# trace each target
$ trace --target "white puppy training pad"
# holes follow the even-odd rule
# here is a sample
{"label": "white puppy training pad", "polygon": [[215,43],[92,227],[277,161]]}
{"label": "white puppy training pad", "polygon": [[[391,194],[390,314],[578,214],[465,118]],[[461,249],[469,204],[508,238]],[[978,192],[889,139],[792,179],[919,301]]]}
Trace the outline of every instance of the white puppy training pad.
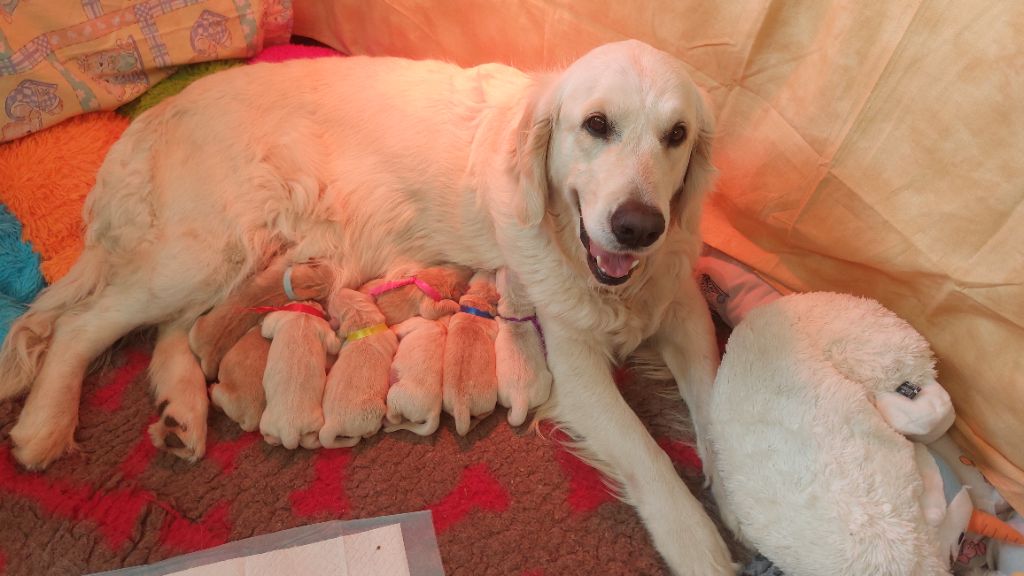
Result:
{"label": "white puppy training pad", "polygon": [[410,576],[409,567],[404,547],[400,525],[395,524],[351,535],[342,536],[310,544],[275,550],[252,556],[245,556],[171,573],[175,576],[277,576],[288,573],[303,574],[309,576]]}
{"label": "white puppy training pad", "polygon": [[430,512],[425,511],[371,519],[348,521],[335,521],[301,527],[233,542],[214,548],[166,560],[156,564],[106,572],[99,576],[277,576],[281,574],[299,574],[309,576],[444,576]]}

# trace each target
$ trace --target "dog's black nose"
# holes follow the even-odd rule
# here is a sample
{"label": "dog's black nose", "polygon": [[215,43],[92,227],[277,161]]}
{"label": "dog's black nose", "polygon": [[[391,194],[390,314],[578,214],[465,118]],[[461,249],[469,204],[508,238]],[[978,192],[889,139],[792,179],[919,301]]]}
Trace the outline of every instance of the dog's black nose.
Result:
{"label": "dog's black nose", "polygon": [[653,207],[636,200],[628,200],[618,207],[612,215],[610,221],[613,234],[622,246],[635,249],[647,247],[654,243],[665,230],[665,219],[659,210]]}

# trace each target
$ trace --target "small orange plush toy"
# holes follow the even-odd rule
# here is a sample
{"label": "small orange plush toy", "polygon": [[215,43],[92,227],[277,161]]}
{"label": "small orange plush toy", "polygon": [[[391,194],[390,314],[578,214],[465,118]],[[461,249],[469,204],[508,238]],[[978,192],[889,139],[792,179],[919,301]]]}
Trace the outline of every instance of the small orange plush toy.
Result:
{"label": "small orange plush toy", "polygon": [[493,413],[497,400],[497,385],[495,343],[498,327],[495,318],[499,298],[494,282],[494,272],[480,271],[473,275],[468,290],[459,301],[460,309],[452,317],[449,323],[444,355],[442,396],[444,410],[454,417],[457,434],[465,436],[478,421]]}

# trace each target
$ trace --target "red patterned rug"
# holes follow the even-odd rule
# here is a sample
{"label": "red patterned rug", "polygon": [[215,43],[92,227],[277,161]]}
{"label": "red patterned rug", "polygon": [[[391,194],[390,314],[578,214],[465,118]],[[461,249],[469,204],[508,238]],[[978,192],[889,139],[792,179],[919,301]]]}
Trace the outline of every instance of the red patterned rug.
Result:
{"label": "red patterned rug", "polygon": [[[667,574],[635,512],[610,494],[597,472],[561,447],[558,433],[538,434],[526,427],[510,428],[501,409],[461,439],[447,416],[436,435],[424,439],[406,432],[380,435],[349,450],[290,451],[265,444],[256,434],[243,433],[221,413],[211,413],[207,457],[193,465],[155,450],[144,430],[155,417],[145,376],[151,349],[143,345],[118,352],[113,366],[89,379],[83,391],[78,452],[58,461],[45,473],[29,473],[17,467],[9,451],[9,435],[22,401],[0,402],[0,573],[11,575],[80,574],[148,563],[238,539],[332,519],[364,518],[431,509],[446,575],[455,576],[505,575],[526,576],[589,574]],[[619,373],[620,388],[691,487],[707,503],[709,496],[700,492],[700,463],[685,431],[685,408],[670,383],[646,381]]]}

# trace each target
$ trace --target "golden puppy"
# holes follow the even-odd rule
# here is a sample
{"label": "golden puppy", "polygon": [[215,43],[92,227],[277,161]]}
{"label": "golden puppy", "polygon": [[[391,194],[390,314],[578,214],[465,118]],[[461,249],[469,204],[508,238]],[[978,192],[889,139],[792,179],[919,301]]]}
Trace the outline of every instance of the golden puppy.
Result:
{"label": "golden puppy", "polygon": [[442,375],[448,317],[436,320],[415,316],[392,328],[399,340],[397,352],[391,366],[390,377],[390,387],[388,392],[385,431],[408,430],[422,436],[428,436],[438,429],[442,405]]}
{"label": "golden puppy", "polygon": [[328,323],[319,304],[309,301],[286,306],[281,310],[268,313],[262,324],[262,336],[272,340],[263,379],[266,407],[260,420],[260,431],[268,443],[294,449],[300,445],[306,449],[320,448],[319,432],[324,422],[321,402],[324,396],[327,355],[338,353],[340,342]]}
{"label": "golden puppy", "polygon": [[292,264],[286,254],[273,259],[268,267],[243,281],[229,294],[227,298],[207,313],[196,320],[189,333],[189,344],[208,380],[217,378],[220,363],[226,353],[249,329],[258,324],[266,311],[260,307],[282,306],[290,301],[310,300],[323,301],[328,295],[333,284],[334,274],[331,267],[322,262],[314,261]]}
{"label": "golden puppy", "polygon": [[465,291],[472,272],[468,267],[451,265],[422,268],[411,275],[399,275],[395,278],[374,280],[361,287],[360,291],[373,296],[380,311],[384,314],[386,323],[390,326],[395,326],[414,316],[419,316],[432,320],[455,313],[459,309],[458,300]]}
{"label": "golden puppy", "polygon": [[493,412],[497,401],[497,390],[495,344],[498,328],[494,319],[498,297],[492,272],[482,271],[473,274],[468,291],[460,300],[460,310],[450,319],[444,354],[442,395],[444,410],[453,416],[458,434],[464,436],[479,421]]}
{"label": "golden puppy", "polygon": [[390,368],[398,346],[397,337],[386,325],[384,316],[378,309],[369,295],[350,289],[341,289],[331,296],[329,307],[332,318],[338,321],[338,334],[344,337],[344,342],[336,360],[329,372],[323,398],[323,410],[324,422],[319,434],[320,442],[325,448],[354,447],[362,438],[372,436],[380,429],[386,410]]}
{"label": "golden puppy", "polygon": [[533,305],[525,296],[525,292],[519,285],[518,278],[505,267],[497,271],[497,286],[500,296],[497,308],[499,313],[498,330],[495,345],[497,388],[497,397],[500,404],[509,409],[507,419],[510,425],[518,426],[524,423],[528,411],[546,402],[550,394],[552,377],[548,369],[542,331]]}
{"label": "golden puppy", "polygon": [[263,337],[260,326],[254,326],[225,354],[218,371],[218,381],[210,387],[211,404],[219,408],[246,432],[255,431],[259,426],[261,417],[266,406],[266,398],[263,385],[263,379],[272,342]]}

